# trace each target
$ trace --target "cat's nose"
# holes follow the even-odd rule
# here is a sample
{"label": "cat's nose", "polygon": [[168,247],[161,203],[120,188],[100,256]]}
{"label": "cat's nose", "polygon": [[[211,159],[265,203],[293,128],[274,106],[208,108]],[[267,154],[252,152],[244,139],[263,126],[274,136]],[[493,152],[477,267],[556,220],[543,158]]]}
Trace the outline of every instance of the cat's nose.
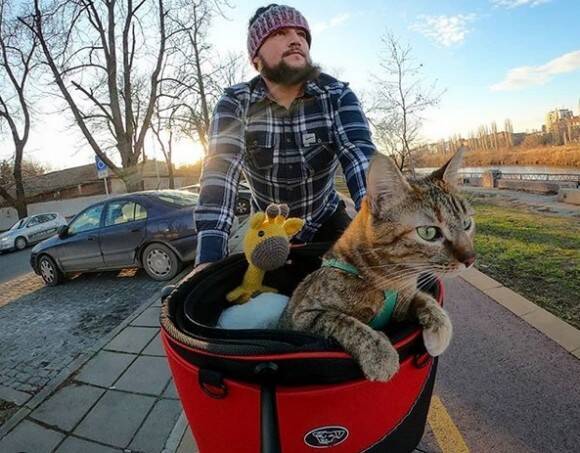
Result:
{"label": "cat's nose", "polygon": [[465,256],[461,261],[466,267],[467,268],[471,267],[474,263],[476,259],[476,258],[475,254],[472,254]]}

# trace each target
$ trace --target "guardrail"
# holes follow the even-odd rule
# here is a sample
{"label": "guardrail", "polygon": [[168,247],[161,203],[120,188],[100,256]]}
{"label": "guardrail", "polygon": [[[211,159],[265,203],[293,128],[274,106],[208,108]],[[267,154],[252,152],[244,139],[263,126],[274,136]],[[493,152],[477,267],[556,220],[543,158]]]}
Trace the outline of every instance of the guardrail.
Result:
{"label": "guardrail", "polygon": [[[515,173],[497,172],[497,179],[518,180],[536,181],[564,182],[569,182],[574,183],[578,186],[580,186],[580,174],[560,173]],[[479,178],[483,177],[484,172],[460,172],[459,175],[462,178]]]}

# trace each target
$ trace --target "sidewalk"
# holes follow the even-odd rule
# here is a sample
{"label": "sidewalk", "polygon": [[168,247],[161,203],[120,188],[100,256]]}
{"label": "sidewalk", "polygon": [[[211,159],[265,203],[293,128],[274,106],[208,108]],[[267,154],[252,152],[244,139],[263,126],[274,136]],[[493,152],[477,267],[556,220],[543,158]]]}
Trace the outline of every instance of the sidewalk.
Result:
{"label": "sidewalk", "polygon": [[[0,427],[0,453],[102,453],[117,452],[170,453],[175,452],[188,426],[172,380],[159,335],[160,294],[157,290],[154,295],[117,327],[54,378],[33,399],[23,392],[11,391],[10,395],[22,408]],[[244,228],[240,228],[230,239],[230,249],[234,252],[240,251]],[[189,271],[186,270],[169,284],[176,282]],[[197,447],[190,447],[189,452],[197,452]]]}
{"label": "sidewalk", "polygon": [[25,452],[29,453],[58,452],[84,453],[125,451],[160,452],[174,440],[174,447],[168,450],[174,451],[184,429],[183,420],[179,423],[182,410],[170,374],[159,337],[160,296],[156,294],[97,345],[91,358],[79,368],[79,364],[75,364],[58,377],[33,398],[0,429],[0,451],[8,453]]}

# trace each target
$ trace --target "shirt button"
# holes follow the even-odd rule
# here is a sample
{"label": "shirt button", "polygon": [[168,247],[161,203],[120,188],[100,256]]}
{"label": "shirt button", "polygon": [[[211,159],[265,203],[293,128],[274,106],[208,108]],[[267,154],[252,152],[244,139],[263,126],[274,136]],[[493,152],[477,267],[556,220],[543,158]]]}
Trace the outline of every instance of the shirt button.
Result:
{"label": "shirt button", "polygon": [[286,141],[287,143],[291,143],[291,139],[289,138],[287,138]]}

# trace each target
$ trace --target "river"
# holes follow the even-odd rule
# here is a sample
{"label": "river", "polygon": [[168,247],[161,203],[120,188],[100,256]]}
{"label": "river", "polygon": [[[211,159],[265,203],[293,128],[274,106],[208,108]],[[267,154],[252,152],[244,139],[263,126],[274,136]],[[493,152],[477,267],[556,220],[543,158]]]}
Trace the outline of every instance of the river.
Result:
{"label": "river", "polygon": [[[461,168],[459,172],[468,173],[480,173],[492,169],[496,169],[500,170],[504,173],[517,173],[528,174],[532,173],[565,174],[569,174],[580,175],[580,168],[576,167],[561,167],[539,166],[505,166],[499,165],[497,166],[465,167]],[[420,173],[425,173],[437,170],[434,168],[422,167],[415,170]]]}

